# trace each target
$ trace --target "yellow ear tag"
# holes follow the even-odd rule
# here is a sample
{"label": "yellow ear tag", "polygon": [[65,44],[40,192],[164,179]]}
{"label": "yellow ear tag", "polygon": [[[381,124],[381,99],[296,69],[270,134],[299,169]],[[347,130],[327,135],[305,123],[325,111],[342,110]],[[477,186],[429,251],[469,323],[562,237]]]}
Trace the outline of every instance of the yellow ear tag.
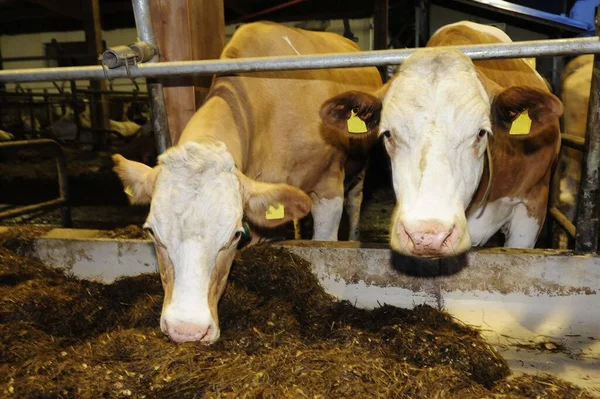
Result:
{"label": "yellow ear tag", "polygon": [[284,205],[278,203],[276,207],[272,205],[270,205],[267,211],[265,216],[267,220],[272,220],[283,219],[285,214],[284,211]]}
{"label": "yellow ear tag", "polygon": [[529,64],[535,69],[536,69],[536,58],[528,58],[526,59]]}
{"label": "yellow ear tag", "polygon": [[353,110],[352,109],[350,118],[347,121],[348,132],[358,134],[367,133],[368,130],[366,125],[364,121],[357,116]]}
{"label": "yellow ear tag", "polygon": [[124,191],[128,196],[132,197],[134,196],[133,193],[131,186],[127,186],[124,190]]}
{"label": "yellow ear tag", "polygon": [[532,122],[528,114],[528,110],[526,110],[518,116],[513,122],[510,129],[509,134],[512,135],[526,135],[530,133]]}

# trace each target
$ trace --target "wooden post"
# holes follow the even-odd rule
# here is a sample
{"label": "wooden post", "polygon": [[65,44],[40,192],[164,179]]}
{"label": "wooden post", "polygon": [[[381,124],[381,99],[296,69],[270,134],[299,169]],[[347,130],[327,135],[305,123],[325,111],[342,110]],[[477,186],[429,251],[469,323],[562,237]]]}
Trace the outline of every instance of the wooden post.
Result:
{"label": "wooden post", "polygon": [[[375,0],[374,3],[373,22],[374,26],[374,50],[382,50],[387,49],[388,43],[389,21],[389,16],[388,12],[389,8],[389,4],[388,0]],[[386,67],[378,67],[379,70],[382,76],[384,83],[386,79]]]}
{"label": "wooden post", "polygon": [[[85,38],[87,45],[87,50],[90,55],[100,55],[104,50],[102,36],[99,0],[81,0],[83,12],[85,17],[84,22]],[[90,103],[90,111],[92,119],[92,126],[96,128],[108,129],[110,125],[109,118],[110,116],[109,111],[108,96],[95,94],[91,97],[95,100]],[[108,134],[104,133],[97,133],[95,136],[95,143],[98,148],[106,147]],[[101,81],[90,81],[90,88],[97,90],[107,90],[107,82],[103,80]],[[90,58],[90,63],[99,63],[99,61],[92,62]]]}
{"label": "wooden post", "polygon": [[[219,58],[225,43],[224,7],[223,0],[150,0],[153,24],[160,53],[160,61],[181,61]],[[160,80],[164,88],[168,120],[172,144],[176,145],[181,134],[187,123],[195,112],[202,104],[212,81],[212,77],[178,77]]]}

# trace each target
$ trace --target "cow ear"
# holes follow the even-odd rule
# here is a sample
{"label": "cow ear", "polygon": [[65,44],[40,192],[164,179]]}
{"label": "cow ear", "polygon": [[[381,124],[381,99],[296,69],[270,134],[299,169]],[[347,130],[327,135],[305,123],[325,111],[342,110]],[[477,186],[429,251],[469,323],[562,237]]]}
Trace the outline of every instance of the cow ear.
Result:
{"label": "cow ear", "polygon": [[492,102],[492,118],[495,129],[505,130],[511,133],[511,128],[515,122],[525,114],[531,121],[529,132],[517,134],[522,137],[528,137],[543,132],[547,126],[554,123],[558,123],[558,119],[562,114],[563,110],[563,106],[560,100],[552,94],[536,88],[524,86],[514,86],[504,90],[495,96]]}
{"label": "cow ear", "polygon": [[245,215],[254,225],[265,227],[272,228],[293,220],[301,219],[309,213],[312,207],[312,202],[308,195],[298,188],[285,184],[272,184],[260,182],[250,179],[237,170],[237,173],[241,188]]}
{"label": "cow ear", "polygon": [[118,154],[111,156],[114,163],[113,171],[117,174],[123,185],[131,204],[145,204],[150,203],[155,180],[158,170],[157,168],[152,168],[142,163],[129,160]]}
{"label": "cow ear", "polygon": [[325,125],[343,132],[349,134],[350,138],[364,138],[372,136],[377,136],[382,107],[382,103],[379,97],[363,92],[357,91],[348,91],[325,101],[320,110],[320,115]]}

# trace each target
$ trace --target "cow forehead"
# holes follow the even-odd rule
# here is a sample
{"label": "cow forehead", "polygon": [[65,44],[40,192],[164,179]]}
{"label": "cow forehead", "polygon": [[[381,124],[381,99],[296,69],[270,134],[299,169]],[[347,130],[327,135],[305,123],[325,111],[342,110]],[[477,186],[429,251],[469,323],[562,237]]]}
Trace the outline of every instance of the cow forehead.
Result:
{"label": "cow forehead", "polygon": [[383,100],[382,129],[389,130],[400,125],[408,130],[421,129],[430,124],[438,124],[441,128],[470,129],[479,124],[486,125],[489,118],[489,99],[471,61],[462,54],[455,54],[455,51],[444,51],[440,53],[436,52],[417,53],[408,59],[392,82]]}
{"label": "cow forehead", "polygon": [[240,185],[231,156],[223,147],[211,145],[207,148],[199,148],[192,146],[191,150],[168,154],[173,156],[160,158],[159,162],[162,168],[156,179],[152,200],[149,219],[160,231],[161,239],[168,241],[167,246],[176,244],[189,239],[198,238],[214,244],[222,244],[229,240],[235,229],[239,227],[243,213]]}

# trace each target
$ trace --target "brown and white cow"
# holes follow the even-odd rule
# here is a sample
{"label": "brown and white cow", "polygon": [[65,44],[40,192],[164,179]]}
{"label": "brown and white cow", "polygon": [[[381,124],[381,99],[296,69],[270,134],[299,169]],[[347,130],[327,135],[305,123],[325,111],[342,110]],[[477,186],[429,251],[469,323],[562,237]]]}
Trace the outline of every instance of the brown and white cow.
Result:
{"label": "brown and white cow", "polygon": [[[303,217],[310,211],[314,219],[314,240],[336,240],[343,206],[345,167],[354,151],[348,136],[325,126],[319,116],[320,106],[325,99],[348,90],[373,91],[382,85],[376,68],[348,69],[262,73],[217,77],[204,104],[189,121],[177,145],[158,157],[158,167],[152,168],[114,155],[115,170],[130,193],[133,203],[152,203],[145,226],[152,236],[157,251],[165,294],[160,327],[175,341],[191,341],[214,342],[219,336],[217,305],[224,288],[243,228],[242,224],[244,216],[255,225],[268,228]],[[355,52],[359,49],[353,42],[332,33],[303,31],[271,23],[252,23],[239,28],[223,52],[221,58],[232,58],[343,52]],[[266,214],[270,207],[279,210],[284,206],[282,215]]]}
{"label": "brown and white cow", "polygon": [[[326,123],[339,128],[353,107],[371,129],[369,134],[382,136],[391,159],[393,184],[397,200],[390,233],[392,248],[401,254],[419,257],[435,257],[456,255],[483,244],[500,230],[505,234],[505,247],[534,247],[545,218],[550,177],[560,146],[558,118],[562,112],[562,104],[549,90],[540,76],[525,59],[480,61],[474,62],[460,52],[443,46],[506,42],[511,40],[499,29],[469,22],[462,22],[441,28],[430,38],[427,49],[419,50],[403,63],[396,76],[375,94],[348,92],[324,102],[321,114]],[[528,135],[508,135],[513,120],[526,110],[533,121]],[[486,151],[489,146],[493,169],[488,167]]]}
{"label": "brown and white cow", "polygon": [[[561,99],[564,105],[564,123],[565,133],[580,137],[585,138],[593,65],[593,55],[582,55],[574,59],[566,66],[561,79],[562,84],[561,93]],[[559,207],[572,222],[575,218],[577,199],[581,172],[582,152],[566,147],[562,148],[558,172],[560,176],[559,194]]]}

